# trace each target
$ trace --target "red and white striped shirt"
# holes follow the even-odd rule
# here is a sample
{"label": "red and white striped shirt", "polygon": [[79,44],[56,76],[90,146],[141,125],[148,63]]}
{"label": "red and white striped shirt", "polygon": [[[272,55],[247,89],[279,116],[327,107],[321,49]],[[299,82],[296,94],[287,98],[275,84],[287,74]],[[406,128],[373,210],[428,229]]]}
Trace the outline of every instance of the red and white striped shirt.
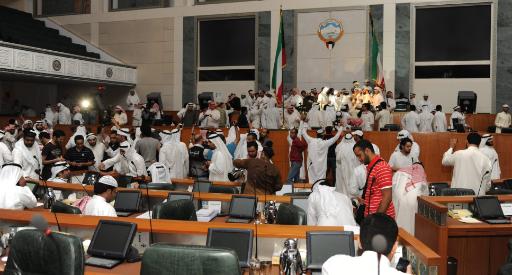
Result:
{"label": "red and white striped shirt", "polygon": [[[383,196],[382,191],[383,189],[392,188],[392,170],[388,163],[381,158],[380,156],[376,156],[367,166],[367,173],[371,172],[368,177],[368,181],[366,190],[365,195],[365,205],[366,203],[365,216],[371,214],[376,213],[381,203]],[[386,214],[391,217],[395,219],[395,211],[394,206],[392,201],[391,201],[387,210],[386,209]],[[380,158],[380,162],[376,163]],[[374,165],[375,167],[371,169]]]}

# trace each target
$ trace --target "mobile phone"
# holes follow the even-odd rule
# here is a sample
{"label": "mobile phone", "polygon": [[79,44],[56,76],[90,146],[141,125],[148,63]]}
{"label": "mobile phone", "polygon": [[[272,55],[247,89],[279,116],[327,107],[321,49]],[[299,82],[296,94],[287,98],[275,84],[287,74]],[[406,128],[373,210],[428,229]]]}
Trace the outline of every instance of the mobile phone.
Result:
{"label": "mobile phone", "polygon": [[410,261],[402,257],[401,257],[398,262],[396,266],[396,268],[397,270],[405,273],[407,271],[407,267],[410,263]]}

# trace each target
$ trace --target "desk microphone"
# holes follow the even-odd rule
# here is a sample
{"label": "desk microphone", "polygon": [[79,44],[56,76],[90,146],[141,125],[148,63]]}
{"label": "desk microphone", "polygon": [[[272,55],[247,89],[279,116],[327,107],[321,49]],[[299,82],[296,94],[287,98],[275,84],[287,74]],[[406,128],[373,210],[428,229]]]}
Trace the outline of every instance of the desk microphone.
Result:
{"label": "desk microphone", "polygon": [[373,237],[371,242],[373,250],[376,252],[377,252],[378,262],[378,273],[376,274],[380,275],[380,261],[382,254],[386,251],[387,245],[387,241],[385,237],[383,235],[379,234]]}
{"label": "desk microphone", "polygon": [[492,171],[492,167],[491,166],[491,170],[486,171],[482,177],[481,181],[478,191],[479,192],[475,195],[478,196],[479,196],[479,193],[484,180],[485,176],[491,172]]}
{"label": "desk microphone", "polygon": [[45,236],[47,236],[51,235],[52,232],[49,226],[48,222],[43,216],[39,214],[34,214],[36,215],[33,215],[30,221],[30,226],[32,226],[36,228],[38,230],[43,232]]}

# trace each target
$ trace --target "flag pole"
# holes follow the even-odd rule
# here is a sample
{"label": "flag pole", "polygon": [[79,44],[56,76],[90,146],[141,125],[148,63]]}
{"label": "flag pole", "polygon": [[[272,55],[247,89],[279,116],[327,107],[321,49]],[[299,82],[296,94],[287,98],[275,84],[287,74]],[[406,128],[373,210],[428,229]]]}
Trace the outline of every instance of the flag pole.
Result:
{"label": "flag pole", "polygon": [[[285,85],[284,78],[284,68],[286,65],[281,67],[282,83],[282,89],[283,89],[281,97],[282,113],[282,124],[281,129],[286,129],[285,122],[285,117],[284,98]],[[282,5],[280,5],[280,30],[278,35],[281,35],[283,40],[282,43],[284,46],[284,28],[282,20],[283,20],[283,14]],[[283,51],[285,51],[285,47],[283,47]],[[281,33],[281,28],[283,32],[282,35]]]}

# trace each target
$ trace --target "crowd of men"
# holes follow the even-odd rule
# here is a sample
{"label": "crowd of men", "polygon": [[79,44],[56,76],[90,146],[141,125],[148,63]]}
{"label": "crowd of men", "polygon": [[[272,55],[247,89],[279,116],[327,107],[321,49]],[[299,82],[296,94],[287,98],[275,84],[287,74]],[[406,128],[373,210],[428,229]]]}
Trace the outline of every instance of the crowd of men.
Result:
{"label": "crowd of men", "polygon": [[[274,96],[270,93],[249,91],[249,95],[240,99],[232,93],[226,103],[211,102],[202,110],[196,110],[195,104],[189,103],[178,114],[180,124],[162,132],[153,129],[150,122],[142,120],[140,127],[127,128],[127,115],[121,106],[115,107],[115,115],[109,120],[113,126],[104,124],[98,129],[87,129],[76,105],[72,112],[61,103],[47,109],[44,118],[35,122],[26,119],[20,123],[13,118],[0,134],[0,179],[8,178],[12,185],[11,192],[27,195],[25,191],[20,191],[25,182],[51,181],[56,182],[70,182],[74,171],[91,170],[99,172],[104,176],[95,187],[95,196],[75,202],[86,213],[116,215],[106,204],[115,198],[116,177],[120,175],[130,176],[138,181],[165,182],[190,177],[215,181],[230,181],[229,174],[242,174],[238,180],[245,182],[244,194],[275,194],[282,186],[303,180],[307,169],[307,179],[313,186],[309,200],[308,225],[357,225],[362,217],[377,213],[384,213],[396,219],[400,226],[413,233],[416,196],[427,194],[427,177],[421,164],[420,145],[414,141],[413,132],[447,131],[446,118],[439,105],[435,107],[426,94],[418,103],[414,97],[393,99],[393,94],[378,87],[370,87],[368,81],[362,87],[355,81],[352,89],[339,92],[330,88],[324,88],[318,93],[315,89],[308,93],[294,89],[284,102],[286,111],[282,113]],[[467,140],[467,149],[454,152],[455,141],[451,141],[450,148],[443,156],[442,165],[454,167],[451,186],[469,188],[482,195],[489,189],[491,179],[500,179],[500,167],[492,136],[469,133]],[[365,138],[364,133],[391,123],[390,115],[402,101],[410,111],[402,119],[403,129],[397,133],[397,147],[386,162],[381,156],[379,146]],[[290,168],[288,175],[282,175],[272,161],[274,154],[271,129],[280,129],[283,125],[290,130],[288,135]],[[496,120],[497,130],[511,126],[508,106],[504,105]],[[12,205],[31,207],[32,203],[13,202],[14,196],[3,195],[0,199],[0,207]],[[127,107],[135,112],[141,103],[133,89],[127,97]],[[54,129],[54,124],[74,124],[74,133],[68,138],[62,130]],[[181,137],[182,125],[194,127],[190,139]],[[457,106],[451,116],[464,124],[464,117]],[[315,137],[307,133],[311,129],[317,130]],[[250,128],[247,132],[239,130],[245,127]]]}

